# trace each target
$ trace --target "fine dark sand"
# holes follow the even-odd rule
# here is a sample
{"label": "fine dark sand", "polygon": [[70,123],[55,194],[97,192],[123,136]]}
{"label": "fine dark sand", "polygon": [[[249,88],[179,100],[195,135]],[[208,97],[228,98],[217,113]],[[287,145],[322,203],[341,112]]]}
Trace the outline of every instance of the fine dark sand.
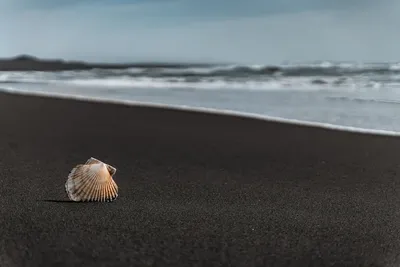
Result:
{"label": "fine dark sand", "polygon": [[[0,266],[316,266],[396,266],[400,261],[400,138],[364,135],[234,117],[152,108],[84,102],[0,93]],[[82,163],[92,156],[105,161],[118,169],[115,179],[120,187],[119,198],[113,203],[68,203],[64,186],[68,173],[75,164]]]}

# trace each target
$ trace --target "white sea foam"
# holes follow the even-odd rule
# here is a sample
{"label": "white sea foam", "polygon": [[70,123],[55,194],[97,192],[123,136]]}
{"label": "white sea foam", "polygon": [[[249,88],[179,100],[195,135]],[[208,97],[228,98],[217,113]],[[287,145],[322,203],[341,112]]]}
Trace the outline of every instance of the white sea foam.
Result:
{"label": "white sea foam", "polygon": [[256,90],[260,91],[279,90],[289,89],[290,90],[305,90],[310,91],[317,90],[321,90],[321,85],[311,83],[309,78],[293,78],[282,80],[271,79],[271,80],[260,81],[256,80],[234,81],[230,81],[219,79],[202,79],[196,82],[191,82],[187,81],[183,78],[156,78],[142,77],[138,78],[124,77],[117,77],[119,78],[96,79],[77,79],[60,82],[61,83],[77,86],[81,86],[119,88],[123,87],[128,88],[139,88],[174,89],[192,89],[215,90]]}
{"label": "white sea foam", "polygon": [[104,87],[146,88],[168,88],[218,90],[281,90],[285,89],[294,90],[320,90],[343,89],[352,90],[356,88],[371,87],[375,88],[388,87],[400,88],[400,63],[390,64],[386,63],[366,64],[341,62],[337,63],[329,61],[304,64],[288,64],[279,66],[255,65],[218,65],[214,66],[164,67],[151,66],[145,67],[137,67],[125,69],[98,69],[77,71],[43,72],[39,71],[23,72],[0,72],[0,83],[37,83],[64,84],[85,87],[89,86]]}
{"label": "white sea foam", "polygon": [[64,99],[70,99],[74,100],[125,105],[131,106],[132,105],[159,108],[165,108],[186,111],[190,111],[207,113],[243,117],[245,118],[262,120],[272,122],[287,123],[302,126],[314,127],[332,130],[343,131],[357,133],[388,136],[400,137],[400,132],[384,130],[369,129],[356,127],[336,125],[327,123],[313,122],[303,120],[289,119],[280,117],[263,115],[246,112],[240,112],[233,110],[197,107],[182,105],[168,105],[163,103],[151,102],[144,102],[129,100],[120,100],[98,97],[89,97],[84,95],[74,94],[53,93],[38,91],[26,90],[22,90],[10,87],[2,87],[0,91],[13,94],[38,96],[45,97],[52,97]]}
{"label": "white sea foam", "polygon": [[353,90],[357,87],[367,87],[373,84],[379,88],[381,82],[370,81],[362,78],[355,80],[351,78],[345,79],[334,77],[269,77],[249,79],[245,78],[203,77],[184,77],[180,76],[172,77],[153,77],[143,76],[113,75],[102,77],[98,77],[92,73],[82,72],[78,73],[70,72],[49,73],[43,72],[30,72],[26,73],[22,72],[0,72],[0,83],[20,83],[43,84],[68,85],[80,87],[121,88],[137,88],[160,89],[222,90],[261,91],[287,90],[306,91],[331,90]]}

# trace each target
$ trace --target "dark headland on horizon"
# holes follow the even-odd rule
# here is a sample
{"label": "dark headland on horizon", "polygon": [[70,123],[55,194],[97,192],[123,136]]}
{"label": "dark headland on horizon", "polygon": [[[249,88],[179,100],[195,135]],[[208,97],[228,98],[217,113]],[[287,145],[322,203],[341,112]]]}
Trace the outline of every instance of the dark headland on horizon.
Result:
{"label": "dark headland on horizon", "polygon": [[76,70],[105,69],[115,69],[140,68],[177,68],[200,67],[206,67],[215,65],[216,64],[198,63],[177,63],[155,62],[118,63],[97,63],[81,61],[71,61],[60,59],[47,59],[39,58],[29,55],[17,55],[19,56],[8,58],[0,58],[0,71],[53,71]]}

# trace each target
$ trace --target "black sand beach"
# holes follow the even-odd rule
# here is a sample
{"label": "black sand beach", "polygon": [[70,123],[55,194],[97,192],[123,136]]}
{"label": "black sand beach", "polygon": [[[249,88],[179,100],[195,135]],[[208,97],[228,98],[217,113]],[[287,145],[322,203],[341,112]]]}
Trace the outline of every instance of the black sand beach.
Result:
{"label": "black sand beach", "polygon": [[[232,117],[161,109],[14,95],[0,93],[0,266],[357,266],[395,266],[399,264],[400,244],[400,138],[366,135]],[[82,163],[92,156],[105,161],[118,168],[115,179],[120,188],[119,198],[113,203],[68,203],[64,186],[68,173],[75,164]]]}

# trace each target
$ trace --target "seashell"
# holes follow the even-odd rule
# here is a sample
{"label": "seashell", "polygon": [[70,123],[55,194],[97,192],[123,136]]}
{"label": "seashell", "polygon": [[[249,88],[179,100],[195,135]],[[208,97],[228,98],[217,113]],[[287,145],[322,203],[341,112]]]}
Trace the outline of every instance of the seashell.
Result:
{"label": "seashell", "polygon": [[116,172],[116,168],[92,157],[84,164],[79,164],[72,169],[65,184],[66,191],[70,200],[77,201],[87,201],[110,202],[114,200],[118,197],[118,187],[113,178]]}

